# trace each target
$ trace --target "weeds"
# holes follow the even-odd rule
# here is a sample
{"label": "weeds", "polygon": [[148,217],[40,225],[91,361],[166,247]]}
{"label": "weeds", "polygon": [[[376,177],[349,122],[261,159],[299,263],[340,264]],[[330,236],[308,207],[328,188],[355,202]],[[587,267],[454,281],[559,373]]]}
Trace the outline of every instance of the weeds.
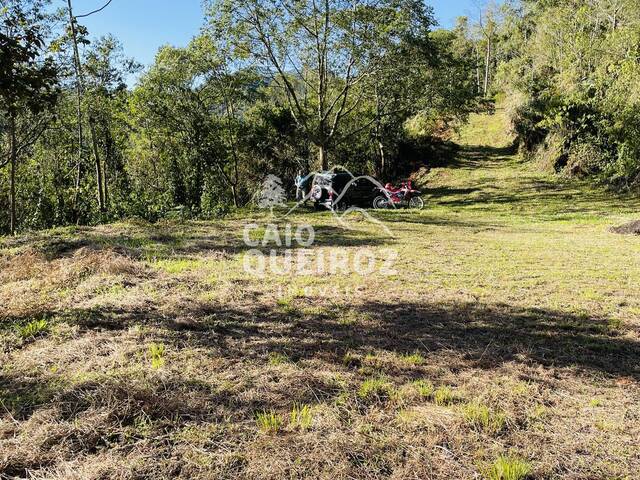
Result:
{"label": "weeds", "polygon": [[269,365],[275,366],[287,363],[289,362],[289,358],[285,355],[279,352],[270,352],[268,356],[268,361]]}
{"label": "weeds", "polygon": [[435,404],[439,406],[448,406],[453,404],[455,400],[455,396],[451,388],[447,386],[441,386],[435,390],[433,396]]}
{"label": "weeds", "polygon": [[425,364],[425,359],[420,353],[416,352],[415,353],[402,355],[401,357],[403,361],[407,364],[414,366],[419,366]]}
{"label": "weeds", "polygon": [[164,344],[151,343],[148,347],[148,351],[151,359],[151,365],[153,369],[158,369],[165,365],[165,353],[166,349]]}
{"label": "weeds", "polygon": [[256,413],[256,422],[258,427],[261,432],[268,434],[273,434],[278,433],[282,426],[283,422],[282,418],[279,414],[272,410],[268,411],[264,411]]}
{"label": "weeds", "polygon": [[393,386],[383,378],[376,378],[366,379],[361,385],[358,391],[358,397],[367,401],[372,401],[385,399],[390,397],[393,392]]}
{"label": "weeds", "polygon": [[38,320],[33,320],[22,326],[18,330],[18,335],[23,339],[28,339],[43,335],[49,332],[50,328],[49,323],[43,319]]}
{"label": "weeds", "polygon": [[434,387],[432,383],[428,381],[422,380],[418,380],[412,383],[421,398],[431,398],[434,392]]}
{"label": "weeds", "polygon": [[531,471],[531,467],[529,463],[519,459],[505,456],[500,456],[492,465],[487,475],[487,480],[523,480],[527,478]]}
{"label": "weeds", "polygon": [[463,409],[463,414],[466,422],[472,426],[472,428],[489,433],[499,433],[504,427],[506,422],[506,418],[504,414],[500,412],[495,412],[485,405],[477,401],[466,404]]}
{"label": "weeds", "polygon": [[290,424],[291,428],[296,428],[302,430],[307,430],[310,428],[313,421],[313,414],[310,406],[305,404],[294,404],[291,411],[290,418]]}

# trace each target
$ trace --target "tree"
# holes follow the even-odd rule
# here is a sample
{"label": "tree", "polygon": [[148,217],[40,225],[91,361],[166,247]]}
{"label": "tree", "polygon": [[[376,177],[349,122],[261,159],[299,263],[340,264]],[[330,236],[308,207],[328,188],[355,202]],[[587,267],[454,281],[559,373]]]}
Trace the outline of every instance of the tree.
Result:
{"label": "tree", "polygon": [[119,143],[119,137],[127,126],[121,114],[126,108],[127,94],[126,76],[137,72],[141,68],[139,64],[133,60],[124,56],[122,47],[118,40],[112,35],[107,35],[93,42],[86,51],[83,59],[85,91],[85,107],[93,124],[93,135],[95,135],[95,151],[98,151],[96,169],[102,173],[98,177],[102,184],[101,190],[103,197],[103,212],[109,209],[110,175],[114,175],[113,181],[118,181],[117,175],[124,175],[124,165],[121,158],[126,140]]}
{"label": "tree", "polygon": [[[397,43],[410,34],[425,35],[433,22],[431,13],[422,2],[415,0],[392,1],[388,0],[239,0],[212,0],[209,7],[212,36],[224,44],[223,48],[234,51],[237,59],[245,58],[258,63],[269,78],[281,91],[296,123],[317,149],[319,165],[326,170],[329,165],[328,150],[354,133],[343,129],[348,119],[360,106],[366,94],[358,86],[381,71],[385,49]],[[391,68],[393,64],[386,63],[385,68]]]}
{"label": "tree", "polygon": [[[76,79],[77,108],[78,142],[78,161],[76,185],[76,196],[79,192],[81,174],[81,170],[83,155],[83,116],[82,105],[85,88],[85,82],[79,47],[80,43],[85,44],[89,43],[85,36],[87,32],[86,28],[78,23],[77,18],[73,15],[72,0],[67,0],[69,23],[69,36],[73,49],[73,61]],[[90,111],[88,117],[91,142],[95,165],[97,193],[98,201],[100,212],[106,212],[106,202],[104,192],[102,167],[100,159],[96,129],[95,120],[92,112]]]}
{"label": "tree", "polygon": [[9,158],[0,160],[0,167],[10,164],[10,233],[15,233],[17,227],[16,204],[16,170],[21,150],[35,141],[41,134],[45,126],[38,120],[32,125],[24,126],[23,132],[18,132],[20,115],[40,114],[54,103],[57,95],[57,72],[50,58],[44,57],[45,46],[44,39],[44,15],[40,13],[43,7],[42,2],[2,1],[0,13],[0,100],[0,113],[6,120],[6,128],[9,139]]}

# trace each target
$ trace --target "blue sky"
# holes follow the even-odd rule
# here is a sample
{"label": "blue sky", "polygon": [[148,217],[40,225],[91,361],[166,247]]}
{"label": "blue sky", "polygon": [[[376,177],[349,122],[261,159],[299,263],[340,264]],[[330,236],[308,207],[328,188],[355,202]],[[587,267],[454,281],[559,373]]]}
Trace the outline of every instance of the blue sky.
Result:
{"label": "blue sky", "polygon": [[[112,0],[111,4],[104,10],[90,17],[81,19],[80,22],[86,25],[92,37],[112,33],[122,42],[126,55],[133,58],[146,65],[152,63],[156,52],[161,45],[168,44],[179,46],[185,46],[193,36],[197,34],[203,22],[202,8],[200,0]],[[478,9],[477,5],[482,0],[426,0],[434,7],[437,19],[443,27],[451,26],[456,17],[462,15],[475,15]],[[79,15],[95,10],[105,4],[107,0],[74,0],[74,14]],[[53,0],[55,7],[61,7],[67,2],[63,0]]]}

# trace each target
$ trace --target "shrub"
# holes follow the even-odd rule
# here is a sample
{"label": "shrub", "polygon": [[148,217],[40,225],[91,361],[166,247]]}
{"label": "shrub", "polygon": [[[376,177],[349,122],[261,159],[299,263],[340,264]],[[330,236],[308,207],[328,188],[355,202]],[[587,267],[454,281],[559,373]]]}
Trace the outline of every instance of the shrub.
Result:
{"label": "shrub", "polygon": [[593,174],[601,170],[604,163],[605,154],[594,139],[584,139],[579,141],[574,142],[569,149],[566,168],[565,166],[563,173],[570,176],[585,176]]}

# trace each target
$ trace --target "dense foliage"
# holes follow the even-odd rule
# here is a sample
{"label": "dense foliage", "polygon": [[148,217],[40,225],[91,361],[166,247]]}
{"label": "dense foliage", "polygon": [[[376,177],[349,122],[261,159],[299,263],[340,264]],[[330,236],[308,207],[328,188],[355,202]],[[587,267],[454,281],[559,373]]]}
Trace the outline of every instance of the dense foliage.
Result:
{"label": "dense foliage", "polygon": [[[152,220],[177,212],[207,217],[250,202],[258,184],[268,172],[282,177],[290,186],[298,170],[307,171],[342,164],[357,171],[391,177],[407,170],[409,161],[425,162],[422,148],[442,126],[463,119],[476,105],[477,88],[472,81],[475,64],[459,44],[456,32],[434,31],[433,11],[418,0],[293,1],[275,0],[212,1],[205,5],[205,23],[201,34],[184,48],[166,46],[159,50],[154,64],[141,74],[133,87],[126,82],[141,68],[122,54],[122,48],[115,37],[93,39],[75,15],[71,0],[51,16],[28,14],[36,4],[23,0],[3,0],[0,21],[8,39],[12,20],[18,13],[40,37],[13,39],[36,53],[32,60],[39,65],[55,68],[55,102],[36,102],[43,107],[37,112],[23,105],[16,114],[18,125],[41,127],[19,151],[15,163],[17,221],[20,229],[77,223],[92,223],[132,215]],[[8,211],[8,168],[0,170],[0,208]],[[3,61],[1,85],[16,80],[13,65],[22,64],[20,60]],[[3,145],[10,145],[9,113],[0,112]],[[10,231],[9,216],[1,216],[0,231]],[[46,8],[39,2],[38,11],[54,12],[57,3]],[[1,44],[3,58],[9,54],[5,43]]]}
{"label": "dense foliage", "polygon": [[637,186],[640,180],[640,118],[638,114],[640,103],[640,11],[637,0],[556,0],[536,1],[526,0],[519,4],[508,4],[502,10],[500,53],[497,63],[497,88],[507,92],[507,100],[522,147],[558,171],[570,175],[595,175],[616,186]]}
{"label": "dense foliage", "polygon": [[561,172],[574,175],[596,175],[617,186],[635,186],[640,178],[640,118],[637,113],[640,100],[640,15],[636,0],[576,0],[514,1],[488,7],[475,18],[460,18],[453,30],[436,30],[432,9],[420,0],[207,0],[202,31],[185,47],[165,46],[158,51],[154,64],[145,70],[123,55],[123,48],[115,37],[93,38],[75,15],[71,0],[46,5],[42,0],[0,0],[0,92],[3,102],[0,112],[0,212],[0,231],[102,221],[134,215],[153,220],[175,213],[207,217],[249,203],[265,174],[274,173],[291,185],[296,173],[339,165],[390,180],[426,163],[437,137],[500,93],[509,111],[522,149]]}

